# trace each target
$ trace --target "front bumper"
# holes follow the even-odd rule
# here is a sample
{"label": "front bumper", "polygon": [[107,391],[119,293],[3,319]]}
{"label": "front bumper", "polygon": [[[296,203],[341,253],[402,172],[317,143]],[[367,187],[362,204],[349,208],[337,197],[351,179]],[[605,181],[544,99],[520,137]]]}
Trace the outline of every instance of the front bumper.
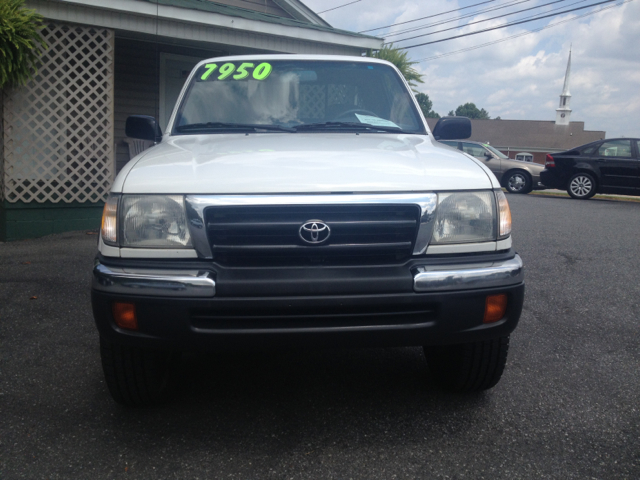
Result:
{"label": "front bumper", "polygon": [[[110,267],[97,261],[93,271],[93,289],[111,294],[195,298],[210,298],[215,296],[216,290],[215,275],[211,272],[200,270],[180,270]],[[417,293],[430,292],[456,291],[482,288],[507,286],[524,282],[523,262],[517,253],[512,259],[489,262],[452,265],[424,265],[411,268],[413,280],[413,291]]]}
{"label": "front bumper", "polygon": [[[442,259],[425,265],[416,260],[404,266],[361,268],[305,268],[282,271],[273,270],[228,272],[213,268],[171,268],[153,269],[141,264],[124,266],[97,260],[93,271],[92,300],[94,316],[101,335],[125,344],[187,350],[196,349],[308,345],[371,345],[400,346],[461,343],[506,335],[516,327],[521,312],[524,295],[523,265],[519,255],[511,253],[477,258]],[[112,304],[117,301],[135,303],[139,331],[119,329],[112,318]],[[483,324],[486,296],[501,293],[508,295],[507,311],[501,321]]]}
{"label": "front bumper", "polygon": [[556,174],[557,172],[545,169],[541,172],[540,177],[541,181],[546,187],[550,188],[561,189],[561,190],[566,188],[566,179],[562,178]]}

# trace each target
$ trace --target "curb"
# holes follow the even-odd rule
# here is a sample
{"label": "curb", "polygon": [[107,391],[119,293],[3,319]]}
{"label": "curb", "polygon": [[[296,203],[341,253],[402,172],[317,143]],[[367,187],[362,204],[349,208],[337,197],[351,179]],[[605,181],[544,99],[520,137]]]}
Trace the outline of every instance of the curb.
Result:
{"label": "curb", "polygon": [[[640,197],[622,196],[603,194],[597,194],[589,200],[619,201],[636,203],[640,203]],[[550,197],[571,198],[567,193],[560,191],[543,191],[533,191],[529,193],[533,195]]]}

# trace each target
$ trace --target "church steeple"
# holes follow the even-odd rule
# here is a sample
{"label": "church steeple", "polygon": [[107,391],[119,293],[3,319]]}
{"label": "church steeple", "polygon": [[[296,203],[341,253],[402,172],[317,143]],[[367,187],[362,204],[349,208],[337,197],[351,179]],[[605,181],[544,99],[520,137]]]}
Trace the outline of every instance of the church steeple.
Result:
{"label": "church steeple", "polygon": [[569,125],[571,112],[572,112],[570,105],[571,95],[569,91],[569,84],[571,64],[571,48],[570,50],[564,82],[563,90],[560,96],[559,108],[556,109],[556,125]]}

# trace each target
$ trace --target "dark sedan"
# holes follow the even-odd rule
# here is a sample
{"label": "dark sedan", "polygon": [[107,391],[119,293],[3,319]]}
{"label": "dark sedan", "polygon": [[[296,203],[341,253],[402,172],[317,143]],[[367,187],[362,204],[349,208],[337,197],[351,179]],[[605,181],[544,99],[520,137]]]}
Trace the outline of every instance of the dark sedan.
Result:
{"label": "dark sedan", "polygon": [[561,189],[566,189],[570,196],[577,199],[588,199],[597,193],[632,195],[640,196],[640,139],[620,138],[603,140],[580,146],[568,151],[547,155],[545,169],[541,173],[541,181],[546,187]]}

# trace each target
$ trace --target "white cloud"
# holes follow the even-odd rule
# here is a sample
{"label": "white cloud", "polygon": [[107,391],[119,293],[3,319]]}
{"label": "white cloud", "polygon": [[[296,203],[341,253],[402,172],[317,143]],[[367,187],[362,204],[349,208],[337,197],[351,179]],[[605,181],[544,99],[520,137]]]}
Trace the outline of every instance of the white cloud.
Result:
{"label": "white cloud", "polygon": [[[606,130],[608,136],[640,136],[640,1],[633,1],[609,10],[535,33],[474,50],[420,63],[417,67],[425,76],[425,82],[418,89],[430,95],[436,111],[443,115],[468,101],[488,110],[492,117],[499,116],[504,119],[554,120],[562,88],[569,48],[572,43],[572,72],[570,81],[572,120],[585,122],[585,128],[591,130]],[[336,27],[356,31],[410,20],[440,12],[470,5],[479,0],[445,0],[415,1],[363,0],[352,5],[323,14],[323,18]],[[526,31],[580,15],[586,11],[580,11],[554,18],[410,49],[410,57],[417,60],[506,38]],[[483,29],[500,24],[498,19],[404,42],[395,42],[399,47]],[[347,0],[304,0],[308,7],[318,11],[342,4]],[[473,11],[480,7],[396,27],[396,31]],[[501,10],[465,19],[461,23],[499,15]],[[395,39],[427,32],[398,35]],[[521,18],[525,13],[508,18]],[[451,23],[436,28],[447,28]],[[534,0],[540,5],[544,0]]]}

